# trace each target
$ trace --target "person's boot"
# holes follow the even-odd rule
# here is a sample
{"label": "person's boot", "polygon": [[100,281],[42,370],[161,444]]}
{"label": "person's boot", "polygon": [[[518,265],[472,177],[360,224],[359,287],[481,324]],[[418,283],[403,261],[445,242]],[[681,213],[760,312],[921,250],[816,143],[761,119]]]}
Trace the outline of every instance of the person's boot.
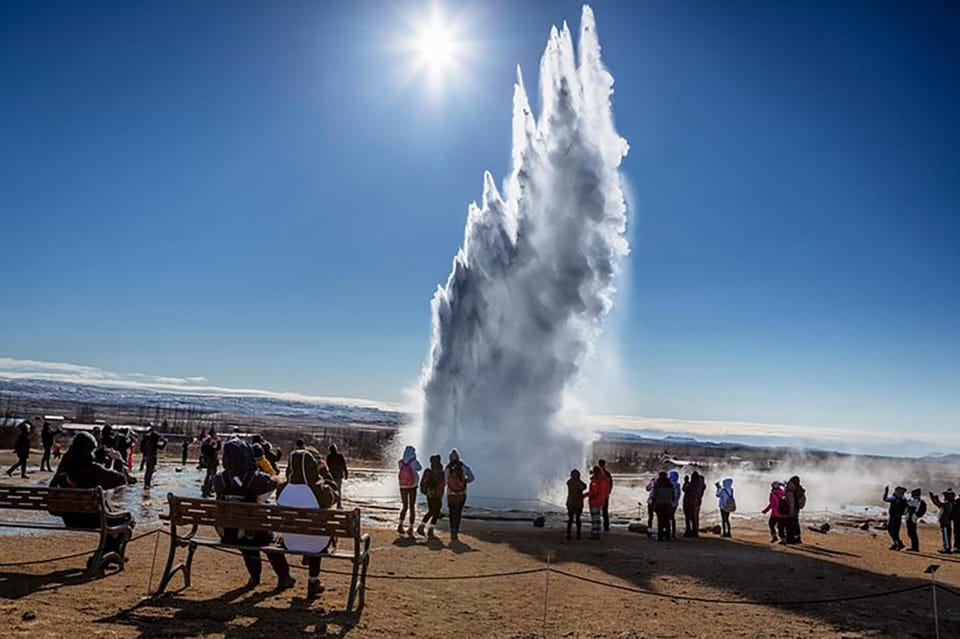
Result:
{"label": "person's boot", "polygon": [[400,535],[403,535],[405,530],[404,527],[403,522],[399,522],[397,529],[397,533]]}
{"label": "person's boot", "polygon": [[281,579],[278,581],[277,590],[280,591],[286,590],[292,588],[296,583],[295,579],[291,576],[287,575],[286,577]]}
{"label": "person's boot", "polygon": [[317,598],[325,589],[320,582],[319,579],[312,579],[312,578],[308,580],[307,591],[307,599],[311,600]]}
{"label": "person's boot", "polygon": [[421,536],[425,536],[425,526],[422,522],[418,527],[417,530],[417,534]]}
{"label": "person's boot", "polygon": [[430,526],[427,531],[427,535],[428,539],[435,539],[437,538],[434,531],[434,527]]}

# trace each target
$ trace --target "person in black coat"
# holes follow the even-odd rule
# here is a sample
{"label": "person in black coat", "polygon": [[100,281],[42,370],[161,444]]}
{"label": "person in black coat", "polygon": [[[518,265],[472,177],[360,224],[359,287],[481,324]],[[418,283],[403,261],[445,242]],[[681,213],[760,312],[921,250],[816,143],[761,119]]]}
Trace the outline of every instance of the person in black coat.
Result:
{"label": "person in black coat", "polygon": [[[213,478],[213,489],[218,500],[236,501],[252,503],[258,502],[260,498],[275,491],[278,486],[278,480],[258,469],[251,444],[239,439],[231,439],[223,445],[223,470]],[[231,529],[223,529],[222,541],[226,543],[252,547],[241,551],[249,576],[246,588],[253,588],[259,584],[262,570],[260,554],[256,547],[268,545],[275,541],[274,533],[267,531],[251,531]],[[295,580],[291,577],[289,565],[284,554],[269,551],[267,558],[278,578],[278,589],[287,589],[295,585]]]}
{"label": "person in black coat", "polygon": [[905,547],[900,537],[900,533],[903,515],[906,513],[908,505],[907,500],[905,497],[906,488],[899,486],[895,488],[893,495],[889,495],[889,486],[886,485],[883,496],[883,501],[890,504],[887,530],[892,541],[891,550],[899,551]]}
{"label": "person in black coat", "polygon": [[29,424],[25,422],[20,425],[18,434],[13,449],[17,457],[17,461],[7,470],[7,477],[12,476],[15,470],[20,469],[22,479],[27,477],[26,468],[30,450],[29,428]]}
{"label": "person in black coat", "polygon": [[50,422],[45,420],[42,427],[41,434],[41,441],[43,449],[43,454],[40,463],[40,471],[54,472],[50,464],[53,445],[58,431],[54,430]]}
{"label": "person in black coat", "polygon": [[[80,432],[74,438],[59,464],[50,484],[51,488],[76,488],[87,489],[99,487],[106,490],[126,485],[126,476],[122,473],[94,462],[94,452],[97,448],[97,442],[90,433]],[[99,529],[101,517],[97,514],[59,513],[51,512],[51,514],[60,516],[67,527]],[[133,525],[132,516],[129,512],[113,511],[107,514],[107,524],[114,526],[123,523]],[[112,536],[107,538],[104,550],[109,551],[116,551],[123,555],[123,549],[129,538]],[[113,451],[108,455],[119,459],[119,452]]]}

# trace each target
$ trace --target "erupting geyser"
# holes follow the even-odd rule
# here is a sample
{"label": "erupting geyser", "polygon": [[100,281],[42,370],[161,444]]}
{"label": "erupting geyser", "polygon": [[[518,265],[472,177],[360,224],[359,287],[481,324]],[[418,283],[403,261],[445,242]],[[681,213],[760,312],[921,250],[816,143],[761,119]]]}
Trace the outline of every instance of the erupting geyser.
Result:
{"label": "erupting geyser", "polygon": [[513,100],[513,168],[500,194],[491,174],[484,174],[482,203],[469,206],[464,239],[446,283],[433,297],[431,347],[421,380],[423,396],[421,456],[459,447],[477,475],[476,494],[506,497],[532,497],[582,463],[585,441],[565,427],[561,418],[562,402],[612,305],[615,277],[629,246],[625,238],[626,208],[618,168],[629,147],[615,130],[610,103],[614,80],[602,63],[592,10],[584,5],[577,58],[568,26],[553,28],[540,64],[541,115],[534,119],[519,72]]}

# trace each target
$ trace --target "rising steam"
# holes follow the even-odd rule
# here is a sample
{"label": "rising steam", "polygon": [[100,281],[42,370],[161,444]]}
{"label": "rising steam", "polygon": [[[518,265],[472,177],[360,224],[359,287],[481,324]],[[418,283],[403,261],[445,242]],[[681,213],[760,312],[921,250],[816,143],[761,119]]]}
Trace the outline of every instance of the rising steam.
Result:
{"label": "rising steam", "polygon": [[458,447],[476,472],[483,495],[535,497],[542,488],[582,464],[585,443],[560,423],[563,400],[600,331],[603,318],[612,307],[616,273],[629,247],[625,238],[626,208],[618,168],[629,147],[615,130],[610,103],[613,79],[601,62],[593,12],[583,6],[578,57],[575,53],[569,27],[553,28],[540,64],[541,115],[534,119],[519,70],[513,98],[513,168],[500,194],[491,173],[484,173],[482,203],[469,206],[464,239],[446,283],[433,297],[431,346],[421,381],[423,396],[421,454]]}

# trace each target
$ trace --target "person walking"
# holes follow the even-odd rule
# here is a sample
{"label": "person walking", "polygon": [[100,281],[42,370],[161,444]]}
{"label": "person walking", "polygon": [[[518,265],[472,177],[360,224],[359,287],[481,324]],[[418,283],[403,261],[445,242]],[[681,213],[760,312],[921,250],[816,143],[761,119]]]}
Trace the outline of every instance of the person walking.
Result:
{"label": "person walking", "polygon": [[150,489],[158,461],[159,452],[164,449],[166,445],[166,439],[151,426],[141,440],[141,450],[146,468],[144,479],[144,489]]}
{"label": "person walking", "polygon": [[730,514],[736,511],[736,504],[733,486],[734,482],[732,478],[725,478],[722,483],[716,483],[716,495],[721,516],[721,537],[732,537],[730,521]]}
{"label": "person walking", "polygon": [[656,514],[657,526],[657,541],[671,541],[671,521],[673,516],[672,507],[674,499],[674,486],[665,471],[661,471],[656,480],[652,491],[653,507]]}
{"label": "person walking", "polygon": [[[257,469],[251,445],[235,437],[227,442],[223,447],[223,470],[215,475],[213,481],[213,490],[218,500],[252,503],[257,503],[276,490],[279,481]],[[221,539],[224,543],[251,547],[241,551],[249,577],[246,588],[250,589],[259,585],[262,571],[260,551],[256,548],[273,543],[276,539],[273,532],[238,529],[223,529]],[[295,585],[295,581],[290,575],[289,565],[283,553],[267,552],[267,558],[278,578],[277,590],[285,590]]]}
{"label": "person walking", "polygon": [[409,526],[406,530],[406,534],[412,537],[414,533],[414,527],[417,493],[419,482],[419,471],[423,468],[417,458],[415,447],[407,445],[404,451],[402,457],[398,462],[398,483],[402,503],[397,530],[399,535],[405,534],[404,521],[409,511]]}
{"label": "person walking", "polygon": [[573,469],[567,482],[567,493],[566,506],[568,516],[566,534],[566,540],[572,540],[572,529],[574,522],[576,525],[576,539],[581,539],[582,525],[581,521],[583,510],[584,493],[588,487],[582,480],[579,470]]}
{"label": "person walking", "polygon": [[922,498],[922,488],[916,488],[911,491],[911,496],[907,501],[906,520],[907,532],[911,545],[908,551],[913,552],[920,552],[920,544],[917,529],[918,522],[922,519],[926,512],[927,508],[926,502]]}
{"label": "person walking", "polygon": [[608,533],[610,529],[609,507],[610,497],[613,487],[613,479],[612,474],[606,469],[606,460],[603,459],[598,460],[598,465],[606,478],[608,493],[602,508],[602,514],[603,530]]}
{"label": "person walking", "polygon": [[44,420],[41,432],[41,441],[43,452],[40,463],[40,472],[53,472],[51,465],[51,461],[52,449],[54,445],[55,438],[58,431],[54,430],[49,421]]}
{"label": "person walking", "polygon": [[15,471],[19,468],[22,479],[27,477],[27,463],[30,451],[30,440],[29,436],[30,428],[28,422],[23,422],[19,427],[13,450],[18,460],[7,470],[7,476],[11,477]]}
{"label": "person walking", "polygon": [[435,454],[429,458],[430,466],[423,473],[420,483],[420,491],[426,496],[428,509],[417,529],[417,533],[422,536],[426,535],[430,539],[435,538],[434,530],[441,513],[444,490],[444,470],[441,455]]}
{"label": "person walking", "polygon": [[771,489],[768,498],[768,505],[762,510],[762,514],[769,514],[768,522],[771,538],[771,543],[786,540],[786,528],[782,514],[784,494],[784,484],[780,481],[776,480],[771,483]]}
{"label": "person walking", "polygon": [[[951,531],[957,507],[955,498],[955,494],[952,488],[949,488],[942,493],[943,498],[942,500],[932,492],[930,492],[931,501],[939,508],[938,518],[942,539],[942,547],[939,553],[948,554],[951,552]],[[959,548],[954,547],[954,551],[960,550]]]}
{"label": "person walking", "polygon": [[889,486],[886,486],[882,498],[884,502],[889,503],[887,530],[892,542],[890,550],[899,551],[905,547],[901,539],[900,534],[903,516],[907,509],[906,488],[902,486],[897,486],[894,490],[893,496],[889,494]]}
{"label": "person walking", "polygon": [[802,544],[802,532],[800,522],[800,515],[806,504],[806,494],[805,489],[802,485],[799,477],[795,475],[789,479],[785,488],[785,492],[784,499],[786,503],[785,513],[787,513],[785,522],[787,537],[785,544]]}
{"label": "person walking", "polygon": [[475,477],[469,466],[462,461],[459,451],[455,448],[450,451],[447,465],[445,469],[445,477],[447,500],[450,522],[451,541],[458,541],[462,514],[467,498],[466,491],[467,485],[474,481]]}
{"label": "person walking", "polygon": [[332,475],[336,484],[337,491],[337,508],[342,508],[342,501],[343,483],[348,477],[348,471],[345,458],[338,450],[336,444],[331,444],[329,448],[329,452],[326,459],[327,468]]}
{"label": "person walking", "polygon": [[[287,481],[278,488],[277,504],[281,506],[310,509],[329,509],[336,503],[335,485],[330,474],[324,471],[324,462],[319,459],[319,453],[312,449],[298,448],[289,454]],[[333,542],[333,538],[328,536],[286,533],[282,536],[285,549],[302,553],[321,553],[327,550]],[[320,557],[303,558],[308,568],[307,599],[312,601],[325,590],[320,581]]]}
{"label": "person walking", "polygon": [[188,458],[189,448],[191,441],[191,437],[185,436],[183,441],[181,444],[181,466],[186,466]]}
{"label": "person walking", "polygon": [[211,427],[207,435],[202,441],[200,451],[200,466],[205,469],[206,473],[202,487],[202,497],[209,498],[213,493],[213,480],[217,476],[220,459],[220,453],[222,446],[220,439],[213,427]]}

